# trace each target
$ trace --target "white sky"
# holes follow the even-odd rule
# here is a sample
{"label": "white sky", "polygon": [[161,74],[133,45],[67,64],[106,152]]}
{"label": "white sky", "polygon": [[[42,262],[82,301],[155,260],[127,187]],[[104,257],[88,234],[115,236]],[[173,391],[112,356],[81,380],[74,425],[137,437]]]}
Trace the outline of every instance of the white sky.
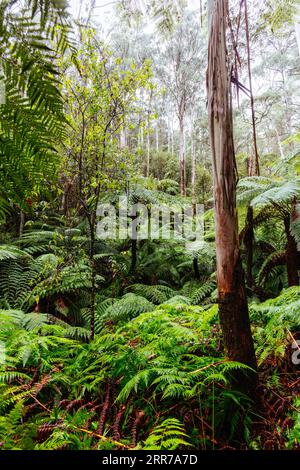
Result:
{"label": "white sky", "polygon": [[[114,7],[118,2],[115,0],[95,0],[95,5],[93,19],[94,20],[103,24],[105,22],[105,18],[110,18],[114,11]],[[91,0],[68,0],[69,6],[71,12],[75,18],[78,18],[80,11],[81,13],[81,17],[85,16],[89,10]],[[188,5],[189,9],[200,10],[200,0],[187,0]]]}

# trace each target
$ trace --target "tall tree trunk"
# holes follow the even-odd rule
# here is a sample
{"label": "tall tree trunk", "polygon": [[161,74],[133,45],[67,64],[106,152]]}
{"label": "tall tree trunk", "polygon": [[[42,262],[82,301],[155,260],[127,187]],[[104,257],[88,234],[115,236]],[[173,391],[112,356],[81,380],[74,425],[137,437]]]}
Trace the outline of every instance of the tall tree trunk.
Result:
{"label": "tall tree trunk", "polygon": [[170,123],[170,119],[168,114],[167,121],[167,150],[169,154],[171,151],[171,140]]}
{"label": "tall tree trunk", "polygon": [[193,213],[195,216],[196,206],[196,158],[195,145],[193,137],[193,135],[192,133],[191,145],[192,173],[191,183],[192,189],[192,197]]}
{"label": "tall tree trunk", "polygon": [[297,12],[295,26],[295,30],[297,42],[299,53],[300,56],[300,11],[298,6]]}
{"label": "tall tree trunk", "polygon": [[276,135],[279,149],[281,158],[283,161],[285,158],[283,147],[281,142],[279,134],[277,129],[275,128]]}
{"label": "tall tree trunk", "polygon": [[[259,157],[257,141],[256,121],[252,80],[251,59],[250,36],[247,0],[244,0],[245,16],[246,43],[247,45],[247,58],[248,72],[250,96],[252,122],[253,144],[254,155],[250,155],[248,163],[248,176],[251,177],[260,175]],[[254,280],[252,271],[253,265],[253,247],[254,243],[253,208],[249,205],[247,212],[246,229],[244,241],[247,253],[247,272],[246,274],[247,284],[251,289],[254,284]]]}
{"label": "tall tree trunk", "polygon": [[244,0],[245,12],[245,24],[246,34],[247,52],[248,74],[249,79],[250,99],[251,105],[252,127],[253,134],[254,156],[254,162],[252,163],[252,167],[253,175],[259,176],[260,172],[259,163],[259,157],[257,141],[256,120],[255,115],[255,111],[253,89],[252,81],[251,60],[250,37],[249,25],[248,18],[248,11],[247,0]]}
{"label": "tall tree trunk", "polygon": [[180,175],[180,191],[182,196],[186,196],[186,173],[185,152],[185,142],[184,125],[184,121],[183,117],[180,117],[179,124],[179,153]]}
{"label": "tall tree trunk", "polygon": [[122,128],[120,134],[120,149],[124,149],[127,145],[127,140],[126,129],[124,128]]}
{"label": "tall tree trunk", "polygon": [[173,158],[174,156],[174,131],[173,122],[173,118],[172,116],[171,131],[171,154]]}
{"label": "tall tree trunk", "polygon": [[[228,59],[226,39],[228,12],[228,0],[215,0],[213,5],[209,37],[207,83],[209,121],[214,179],[214,193],[216,236],[217,274],[219,301],[219,313],[226,355],[229,360],[238,361],[256,369],[256,359],[250,325],[243,269],[241,264],[238,231],[238,223],[236,205],[236,186],[237,180],[233,136],[233,127],[231,93],[231,70]],[[249,393],[253,393],[256,386],[256,373],[250,373],[246,375],[237,374],[235,386]]]}
{"label": "tall tree trunk", "polygon": [[138,146],[139,148],[143,148],[144,144],[144,130],[142,126],[141,125],[139,130],[138,137]]}
{"label": "tall tree trunk", "polygon": [[159,152],[159,124],[157,120],[156,126],[156,130],[155,134],[156,138],[156,152]]}
{"label": "tall tree trunk", "polygon": [[150,126],[148,121],[147,141],[147,154],[146,171],[146,176],[149,177],[150,173]]}
{"label": "tall tree trunk", "polygon": [[152,104],[153,90],[150,91],[149,100],[147,114],[147,153],[146,172],[146,176],[149,177],[150,173],[150,143],[151,145],[150,138],[150,132],[151,128],[150,123],[151,112]]}

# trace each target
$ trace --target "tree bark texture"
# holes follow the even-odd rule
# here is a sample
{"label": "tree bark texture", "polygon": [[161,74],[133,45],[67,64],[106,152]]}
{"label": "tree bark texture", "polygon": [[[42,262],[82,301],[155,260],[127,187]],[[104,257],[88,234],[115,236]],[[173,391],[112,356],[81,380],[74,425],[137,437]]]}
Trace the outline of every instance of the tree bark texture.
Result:
{"label": "tree bark texture", "polygon": [[[231,68],[228,60],[226,36],[228,13],[228,0],[214,0],[210,22],[207,81],[209,122],[213,164],[217,265],[217,273],[219,304],[219,312],[226,356],[229,360],[238,361],[256,369],[256,359],[250,325],[243,269],[241,265],[236,204],[236,187],[237,179],[233,135],[233,126],[231,96]],[[255,388],[256,382],[256,374],[250,374],[244,379],[240,375],[237,384],[240,389]]]}

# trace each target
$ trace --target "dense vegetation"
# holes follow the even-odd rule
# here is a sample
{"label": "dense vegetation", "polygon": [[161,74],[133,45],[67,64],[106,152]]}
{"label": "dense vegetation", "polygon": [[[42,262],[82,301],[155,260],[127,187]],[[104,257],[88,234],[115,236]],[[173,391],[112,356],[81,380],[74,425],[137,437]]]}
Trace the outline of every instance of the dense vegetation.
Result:
{"label": "dense vegetation", "polygon": [[[132,1],[119,1],[107,27],[92,22],[95,3],[75,20],[62,0],[4,0],[0,6],[1,63],[0,156],[0,448],[7,450],[215,449],[294,450],[300,447],[299,341],[300,337],[300,215],[299,140],[300,97],[299,90],[300,61],[295,29],[296,1],[240,2],[222,0],[203,2],[200,14],[187,2],[144,2],[148,8],[138,10]],[[131,205],[187,208],[202,204],[203,240],[158,237],[98,237],[99,203],[120,209],[120,197],[125,195]],[[173,228],[174,219],[160,229]],[[133,214],[126,217],[125,226],[132,222]],[[224,32],[224,44],[217,42]]]}

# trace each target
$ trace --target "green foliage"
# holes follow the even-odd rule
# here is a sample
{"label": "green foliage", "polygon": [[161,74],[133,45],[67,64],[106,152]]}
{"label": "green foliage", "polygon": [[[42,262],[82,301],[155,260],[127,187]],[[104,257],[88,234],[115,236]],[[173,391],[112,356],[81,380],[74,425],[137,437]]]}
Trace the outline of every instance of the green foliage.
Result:
{"label": "green foliage", "polygon": [[[111,29],[111,45],[105,43],[91,25],[77,25],[74,36],[65,0],[8,0],[0,5],[0,83],[5,85],[6,100],[0,111],[0,447],[9,450],[85,450],[146,449],[163,450],[247,448],[262,449],[269,447],[299,449],[299,401],[296,396],[299,383],[297,365],[291,360],[299,330],[300,287],[287,288],[287,245],[291,234],[300,249],[299,203],[299,134],[295,126],[297,115],[297,84],[293,85],[294,67],[294,37],[290,29],[297,1],[268,1],[262,8],[248,4],[251,39],[267,45],[252,74],[260,81],[272,70],[272,82],[255,101],[261,176],[241,178],[238,185],[239,223],[247,222],[240,232],[241,260],[248,269],[251,323],[258,362],[259,393],[265,409],[262,417],[247,395],[235,389],[236,379],[249,372],[249,367],[226,358],[217,304],[216,249],[211,163],[209,159],[209,129],[200,82],[204,78],[206,47],[196,14],[184,11],[184,2],[148,0],[145,4],[164,37],[158,55],[153,33],[142,34],[143,12],[138,12],[139,27],[134,29],[134,42],[123,22]],[[186,243],[177,239],[105,240],[96,237],[98,202],[111,203],[117,211],[119,196],[126,194],[130,204],[158,205],[181,209],[195,202],[204,204],[204,241]],[[247,175],[250,150],[246,99],[235,113],[238,175]],[[184,122],[187,197],[179,196],[179,128],[173,119],[182,117]],[[253,207],[253,233],[245,213]],[[253,245],[253,259],[248,258],[249,238]],[[272,35],[265,26],[265,22],[277,33]],[[134,1],[125,6],[131,12]],[[169,231],[171,221],[161,231]],[[243,48],[243,33],[238,47]]]}
{"label": "green foliage", "polygon": [[162,179],[164,180],[160,180],[158,184],[157,189],[171,195],[175,195],[179,193],[179,186],[178,182],[171,179]]}
{"label": "green foliage", "polygon": [[178,420],[173,418],[169,418],[164,420],[160,425],[155,426],[155,427],[146,440],[142,448],[145,450],[175,450],[181,446],[188,447],[192,445],[187,442],[188,435],[186,434],[184,426]]}
{"label": "green foliage", "polygon": [[140,284],[134,284],[130,286],[129,285],[128,289],[136,294],[144,297],[154,304],[160,304],[165,302],[174,296],[176,292],[172,289],[167,286],[161,285],[155,285],[151,286]]}
{"label": "green foliage", "polygon": [[[292,449],[298,449],[300,444],[300,415],[298,411],[294,411],[293,414],[293,426],[287,429],[287,436],[288,440],[286,445],[287,449],[291,450]],[[299,407],[300,403],[299,398],[296,398],[293,403],[294,407],[299,410]]]}
{"label": "green foliage", "polygon": [[[99,401],[109,402],[115,417],[125,404],[133,402],[135,406],[127,411],[134,414],[136,410],[142,410],[142,416],[148,416],[149,422],[138,442],[138,447],[171,449],[190,446],[187,430],[178,420],[179,416],[164,419],[157,427],[157,422],[153,423],[151,409],[160,409],[164,415],[172,405],[179,409],[201,398],[210,407],[209,395],[212,384],[216,384],[214,393],[222,395],[232,371],[243,368],[241,364],[226,362],[220,352],[217,357],[212,355],[219,340],[211,334],[215,329],[217,307],[205,310],[200,307],[192,307],[171,299],[171,303],[155,307],[146,301],[153,311],[141,314],[131,321],[124,322],[124,315],[114,317],[115,326],[102,327],[101,333],[90,344],[70,339],[71,327],[61,324],[49,324],[50,318],[46,315],[39,318],[20,312],[0,312],[1,332],[0,339],[6,342],[7,364],[0,366],[0,406],[3,411],[3,425],[11,426],[13,430],[7,436],[7,446],[12,448],[16,438],[21,448],[50,449],[83,449],[96,445],[114,446],[114,435],[110,434],[107,422],[106,440],[97,445],[97,427],[96,417],[93,410],[98,408]],[[17,420],[14,428],[11,423],[11,411],[17,403],[22,403],[23,426]],[[122,435],[130,434],[129,416],[124,415]],[[109,392],[112,383],[117,384],[113,403]],[[39,406],[47,396],[47,409],[52,408],[50,414]],[[132,298],[136,294],[126,294],[123,299],[123,306]],[[33,415],[26,415],[29,409],[35,410]],[[76,337],[77,328],[73,328],[72,337]],[[55,405],[61,403],[57,412]],[[85,435],[86,423],[89,431]]]}
{"label": "green foliage", "polygon": [[289,333],[297,331],[300,326],[299,315],[298,315],[300,303],[300,288],[297,286],[284,290],[278,298],[268,300],[264,303],[251,305],[251,315],[254,321],[260,320],[262,324],[256,328],[257,354],[261,364],[269,357],[282,358],[285,354],[287,346],[292,344],[292,339]]}
{"label": "green foliage", "polygon": [[264,12],[263,17],[267,25],[269,25],[274,32],[288,23],[292,24],[294,19],[297,12],[297,5],[299,4],[299,0],[269,0],[266,3],[267,10]]}
{"label": "green foliage", "polygon": [[202,285],[202,286],[194,291],[192,296],[191,301],[193,305],[201,304],[201,302],[215,291],[216,287],[216,283],[214,280],[210,280],[206,282]]}
{"label": "green foliage", "polygon": [[[0,29],[1,39],[0,56],[5,92],[5,103],[1,104],[0,149],[1,170],[0,174],[1,192],[2,197],[20,205],[24,209],[28,209],[27,201],[39,192],[47,179],[54,178],[58,162],[57,145],[65,135],[66,121],[63,110],[63,98],[60,91],[59,70],[57,64],[58,56],[72,45],[68,38],[70,26],[66,12],[57,2],[48,0],[30,1],[26,7],[19,2],[16,9],[16,2],[2,2],[0,10]],[[6,208],[1,205],[1,212]]]}
{"label": "green foliage", "polygon": [[[77,263],[62,266],[60,259],[53,254],[42,255],[34,259],[24,253],[25,258],[7,258],[0,262],[0,285],[1,289],[0,300],[0,304],[9,308],[13,308],[28,309],[33,307],[34,303],[39,304],[40,300],[49,298],[56,295],[65,294],[84,289],[89,289],[91,284],[90,277],[90,269],[87,260],[82,259]],[[13,254],[21,252],[13,251]]]}
{"label": "green foliage", "polygon": [[278,181],[274,178],[258,177],[252,177],[250,178],[245,178],[239,181],[239,187],[238,200],[242,203],[250,203],[253,207],[268,206],[281,207],[285,208],[287,204],[294,198],[298,196],[300,191],[300,182],[298,178],[291,181],[285,181],[279,177]]}

